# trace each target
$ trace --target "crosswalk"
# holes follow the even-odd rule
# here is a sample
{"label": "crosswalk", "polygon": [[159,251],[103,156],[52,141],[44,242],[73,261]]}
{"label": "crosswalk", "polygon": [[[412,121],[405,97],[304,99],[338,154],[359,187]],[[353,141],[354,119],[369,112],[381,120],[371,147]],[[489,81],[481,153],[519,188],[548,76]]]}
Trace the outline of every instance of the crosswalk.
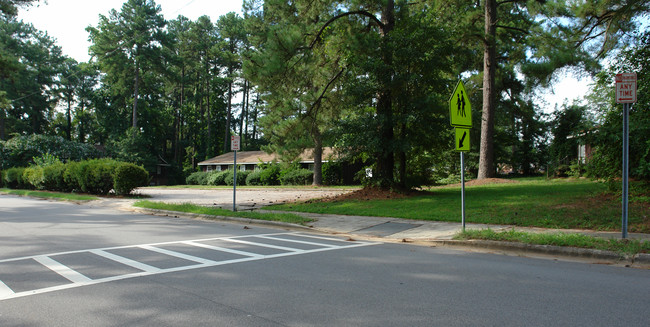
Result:
{"label": "crosswalk", "polygon": [[33,295],[131,278],[260,260],[304,254],[366,246],[376,244],[372,242],[352,241],[301,233],[288,232],[280,233],[212,238],[81,250],[0,260],[0,301]]}

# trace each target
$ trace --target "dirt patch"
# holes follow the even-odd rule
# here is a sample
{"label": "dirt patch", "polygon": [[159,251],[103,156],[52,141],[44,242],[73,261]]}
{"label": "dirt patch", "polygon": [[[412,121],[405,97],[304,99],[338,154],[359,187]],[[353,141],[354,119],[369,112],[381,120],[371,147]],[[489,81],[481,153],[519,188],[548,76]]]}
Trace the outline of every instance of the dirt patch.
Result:
{"label": "dirt patch", "polygon": [[[465,186],[474,186],[490,184],[494,184],[515,183],[519,183],[519,181],[510,179],[496,178],[487,178],[485,179],[477,179],[466,181],[465,182]],[[433,188],[457,187],[461,187],[461,183],[455,183],[457,184],[452,184],[440,186],[432,187]]]}
{"label": "dirt patch", "polygon": [[363,201],[389,199],[400,199],[424,194],[424,192],[418,191],[397,192],[378,188],[364,188],[352,192],[335,196],[318,199],[309,200],[307,203],[320,202],[334,202],[352,200]]}

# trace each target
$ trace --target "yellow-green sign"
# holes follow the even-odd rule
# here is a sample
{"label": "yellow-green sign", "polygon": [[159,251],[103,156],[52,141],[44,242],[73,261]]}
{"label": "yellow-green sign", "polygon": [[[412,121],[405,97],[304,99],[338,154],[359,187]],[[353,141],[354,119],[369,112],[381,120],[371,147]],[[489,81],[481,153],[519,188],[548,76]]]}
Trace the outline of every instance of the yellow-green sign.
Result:
{"label": "yellow-green sign", "polygon": [[465,127],[472,128],[471,106],[468,95],[462,82],[460,79],[449,101],[450,113],[450,122],[452,126]]}
{"label": "yellow-green sign", "polygon": [[470,150],[470,129],[468,128],[464,128],[456,127],[455,130],[455,149],[456,151],[465,152],[469,152]]}

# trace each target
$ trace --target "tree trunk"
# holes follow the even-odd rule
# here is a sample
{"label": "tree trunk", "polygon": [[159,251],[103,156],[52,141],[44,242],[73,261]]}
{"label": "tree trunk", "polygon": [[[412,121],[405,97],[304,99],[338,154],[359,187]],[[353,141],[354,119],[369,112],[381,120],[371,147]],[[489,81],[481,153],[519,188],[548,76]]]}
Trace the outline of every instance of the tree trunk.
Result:
{"label": "tree trunk", "polygon": [[494,177],[495,173],[494,168],[494,137],[495,97],[496,50],[496,33],[497,5],[496,0],[486,0],[485,9],[484,71],[483,82],[483,105],[482,110],[481,133],[479,163],[478,179],[482,179]]}
{"label": "tree trunk", "polygon": [[5,140],[5,119],[6,115],[5,110],[4,108],[0,108],[0,140]]}
{"label": "tree trunk", "polygon": [[226,117],[225,135],[224,140],[224,152],[230,152],[229,146],[230,136],[231,115],[232,101],[232,81],[229,82],[228,97],[228,101]]}
{"label": "tree trunk", "polygon": [[392,105],[392,94],[391,90],[392,78],[392,52],[388,44],[387,35],[391,32],[394,27],[395,21],[394,0],[388,0],[386,6],[383,10],[381,20],[384,25],[381,31],[382,37],[382,51],[383,71],[380,77],[381,88],[379,92],[377,104],[377,116],[379,124],[380,140],[382,147],[377,155],[377,177],[380,187],[385,188],[392,187],[394,183],[394,168],[395,164],[393,144],[394,137]]}
{"label": "tree trunk", "polygon": [[247,138],[249,110],[250,94],[250,84],[249,82],[249,87],[245,95],[246,97],[245,106],[245,110],[246,114],[244,117],[244,124],[242,134],[243,136],[242,147],[246,146]]}
{"label": "tree trunk", "polygon": [[314,144],[313,156],[314,162],[313,179],[312,186],[322,186],[322,157],[323,153],[322,136],[317,126],[313,132]]}
{"label": "tree trunk", "polygon": [[244,121],[246,116],[246,107],[248,88],[248,81],[244,79],[243,97],[242,101],[240,118],[239,127],[239,134],[241,137],[242,141],[246,139],[245,138],[243,132]]}
{"label": "tree trunk", "polygon": [[212,146],[211,145],[212,141],[211,136],[211,121],[210,98],[210,83],[209,68],[209,64],[206,60],[206,95],[207,125],[207,129],[206,152],[206,157],[211,158],[213,154],[211,151]]}
{"label": "tree trunk", "polygon": [[66,113],[67,117],[67,128],[66,132],[68,141],[71,141],[71,130],[72,126],[71,119],[71,99],[72,95],[69,93],[68,92],[67,101],[67,108]]}
{"label": "tree trunk", "polygon": [[134,132],[137,132],[137,106],[139,94],[140,73],[139,68],[139,64],[137,60],[136,61],[135,74],[134,95],[133,111],[132,116],[132,126],[134,130]]}

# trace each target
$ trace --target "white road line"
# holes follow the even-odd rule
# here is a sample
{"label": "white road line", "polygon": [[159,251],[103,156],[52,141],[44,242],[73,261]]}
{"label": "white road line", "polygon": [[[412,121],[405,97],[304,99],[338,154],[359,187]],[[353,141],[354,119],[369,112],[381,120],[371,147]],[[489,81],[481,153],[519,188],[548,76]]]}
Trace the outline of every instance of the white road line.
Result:
{"label": "white road line", "polygon": [[236,239],[224,239],[224,241],[239,243],[257,246],[271,248],[276,249],[293,252],[303,252],[304,250],[292,248],[273,245],[262,243],[253,242]]}
{"label": "white road line", "polygon": [[91,279],[76,271],[46,256],[38,256],[33,258],[33,259],[41,264],[46,267],[62,276],[74,283],[87,283],[91,281]]}
{"label": "white road line", "polygon": [[184,244],[199,247],[200,247],[212,250],[224,252],[243,256],[250,257],[254,257],[256,258],[258,257],[262,258],[266,256],[249,252],[248,252],[236,250],[220,247],[199,243],[192,241],[188,241],[180,243]]}
{"label": "white road line", "polygon": [[152,251],[171,256],[183,259],[200,263],[208,265],[216,263],[215,261],[197,257],[177,252],[151,246],[147,245],[143,245],[138,247],[140,248]]}
{"label": "white road line", "polygon": [[[286,257],[295,255],[361,247],[379,244],[375,242],[347,242],[340,246],[332,246],[324,245],[320,248],[309,250],[302,250],[260,243],[246,241],[237,239],[262,236],[293,235],[300,237],[312,237],[297,233],[279,233],[275,234],[252,235],[232,237],[224,237],[201,240],[181,241],[97,249],[73,251],[47,255],[40,255],[29,257],[0,260],[0,263],[29,259],[33,259],[53,270],[72,281],[73,283],[25,291],[16,293],[0,280],[0,301],[91,285],[127,279],[196,269],[275,258]],[[50,258],[52,256],[72,253],[91,253],[135,268],[142,271],[92,280]],[[194,265],[184,266],[161,269],[114,254],[106,251],[126,248],[140,248],[154,251],[193,261],[200,263]],[[163,244],[184,244],[245,256],[241,258],[220,261],[213,261],[155,247]],[[280,249],[288,252],[268,255],[263,255],[199,243],[199,241],[211,241],[214,240],[229,241],[256,246]],[[344,242],[338,239],[315,237],[333,241]],[[284,241],[285,239],[277,238]]]}
{"label": "white road line", "polygon": [[10,296],[14,294],[14,291],[5,284],[0,280],[0,299],[6,297]]}
{"label": "white road line", "polygon": [[279,238],[267,236],[256,236],[254,237],[267,239],[271,240],[275,240],[279,241],[296,243],[324,247],[337,247],[339,246],[320,243],[319,243],[304,241],[289,239]]}
{"label": "white road line", "polygon": [[90,250],[89,252],[103,257],[132,267],[141,270],[145,272],[149,272],[153,273],[158,272],[162,269],[155,267],[142,263],[120,256],[101,250]]}

